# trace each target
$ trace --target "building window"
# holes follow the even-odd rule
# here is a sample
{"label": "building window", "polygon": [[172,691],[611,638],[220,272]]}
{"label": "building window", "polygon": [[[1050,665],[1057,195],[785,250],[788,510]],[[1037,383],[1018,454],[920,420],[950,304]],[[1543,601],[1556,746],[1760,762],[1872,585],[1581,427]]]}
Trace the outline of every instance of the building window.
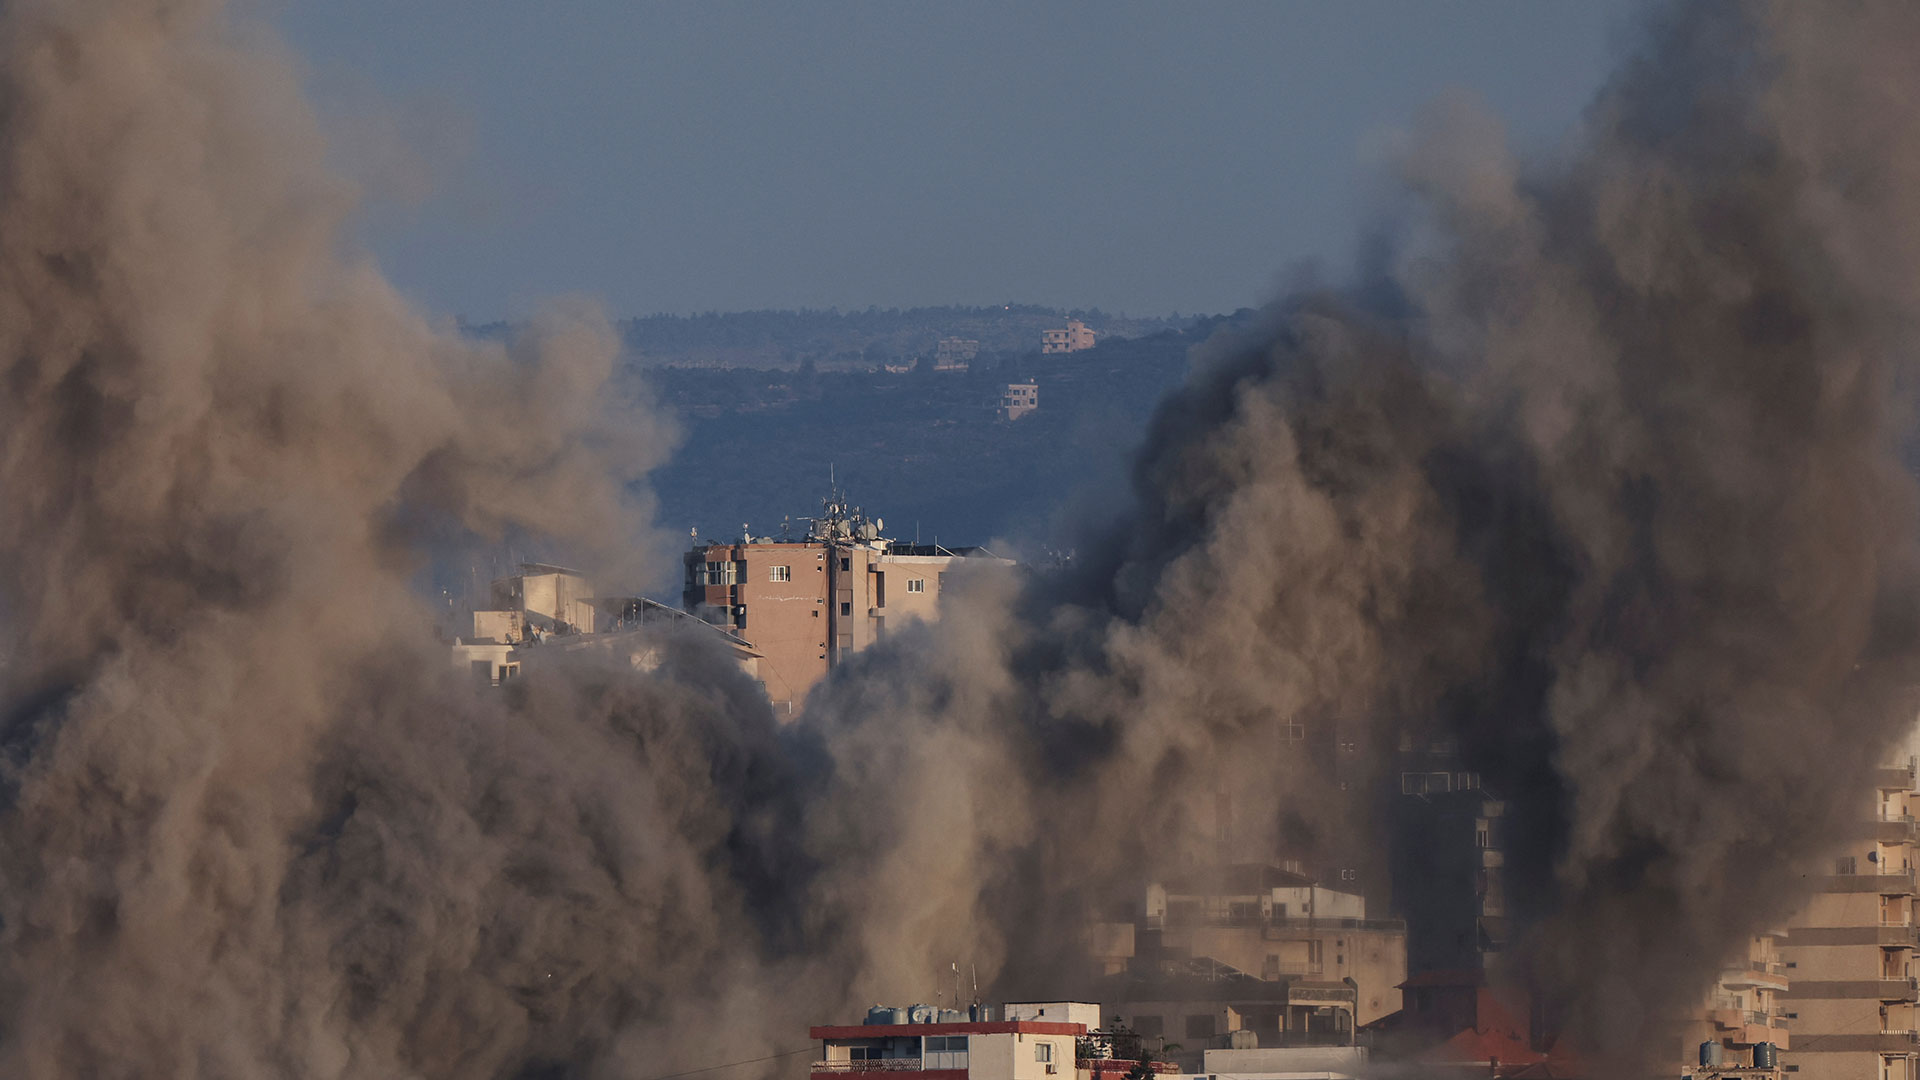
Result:
{"label": "building window", "polygon": [[850,571],[850,557],[841,557],[839,561],[839,567],[841,571]]}
{"label": "building window", "polygon": [[923,1068],[927,1070],[964,1070],[969,1068],[969,1049],[967,1036],[933,1036],[925,1039]]}
{"label": "building window", "polygon": [[1053,1044],[1046,1042],[1035,1043],[1034,1052],[1034,1061],[1039,1062],[1051,1062],[1053,1058]]}
{"label": "building window", "polygon": [[769,566],[769,582],[791,582],[791,566],[787,565]]}
{"label": "building window", "polygon": [[907,592],[912,593],[925,593],[925,579],[916,578],[908,580],[907,587]]}
{"label": "building window", "polygon": [[1851,856],[1837,858],[1835,864],[1835,874],[1843,876],[1857,874],[1857,868],[1856,858]]}
{"label": "building window", "polygon": [[840,616],[851,616],[851,602],[842,602],[840,605]]}

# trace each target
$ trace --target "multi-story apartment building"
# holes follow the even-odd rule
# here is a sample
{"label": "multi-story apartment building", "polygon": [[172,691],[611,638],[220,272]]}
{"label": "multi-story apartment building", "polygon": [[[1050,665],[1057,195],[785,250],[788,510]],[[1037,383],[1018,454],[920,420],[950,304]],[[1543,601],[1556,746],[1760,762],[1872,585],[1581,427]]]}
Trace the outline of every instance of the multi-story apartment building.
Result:
{"label": "multi-story apartment building", "polygon": [[1042,330],[1042,354],[1049,354],[1070,352],[1093,348],[1095,344],[1095,332],[1078,319],[1070,319],[1066,327]]}
{"label": "multi-story apartment building", "polygon": [[1818,892],[1792,920],[1780,951],[1790,983],[1781,996],[1785,1022],[1793,1030],[1792,1045],[1781,1059],[1798,1080],[1916,1080],[1916,1064],[1920,1059],[1920,1025],[1914,1012],[1920,999],[1920,981],[1916,981],[1914,903],[1916,888],[1915,766],[1910,746],[1901,746],[1899,759],[1876,770],[1871,789],[1861,793],[1860,829],[1833,856],[1832,873],[1817,879]]}
{"label": "multi-story apartment building", "polygon": [[1408,739],[1401,747],[1398,792],[1393,805],[1392,852],[1393,912],[1406,920],[1409,940],[1408,969],[1413,973],[1436,971],[1487,971],[1497,966],[1509,940],[1504,842],[1506,803],[1481,787],[1479,775],[1465,769],[1450,739],[1427,744]]}
{"label": "multi-story apartment building", "polygon": [[1741,955],[1724,969],[1685,1027],[1682,1076],[1694,1080],[1737,1076],[1745,1080],[1778,1080],[1781,1064],[1778,1052],[1789,1048],[1790,1038],[1787,1015],[1782,997],[1790,984],[1778,945],[1788,938],[1786,930],[1774,930],[1751,937]]}
{"label": "multi-story apartment building", "polygon": [[757,669],[770,701],[782,716],[796,715],[809,689],[835,664],[868,647],[907,621],[936,619],[944,579],[958,561],[1011,565],[983,548],[898,543],[882,537],[880,520],[869,520],[836,497],[828,499],[825,516],[814,521],[805,539],[791,541],[744,537],[740,542],[698,545],[685,555],[684,608],[698,617],[751,643],[759,657]]}

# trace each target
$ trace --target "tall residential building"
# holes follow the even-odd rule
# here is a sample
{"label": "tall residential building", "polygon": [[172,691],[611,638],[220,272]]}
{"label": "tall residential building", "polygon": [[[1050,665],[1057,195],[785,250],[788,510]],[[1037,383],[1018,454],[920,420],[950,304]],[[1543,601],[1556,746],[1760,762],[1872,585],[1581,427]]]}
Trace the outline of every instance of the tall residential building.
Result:
{"label": "tall residential building", "polygon": [[1920,1033],[1914,1010],[1920,994],[1915,963],[1915,765],[1909,746],[1902,746],[1899,759],[1876,770],[1871,789],[1860,793],[1860,829],[1832,856],[1831,873],[1818,879],[1818,891],[1794,919],[1780,950],[1790,982],[1784,994],[1784,1018],[1793,1030],[1792,1047],[1781,1059],[1798,1080],[1914,1080]]}
{"label": "tall residential building", "polygon": [[1042,330],[1042,354],[1064,353],[1093,348],[1095,344],[1095,332],[1078,319],[1070,319],[1064,328]]}
{"label": "tall residential building", "polygon": [[1497,968],[1508,941],[1505,869],[1505,802],[1481,787],[1479,775],[1466,769],[1452,737],[1430,738],[1403,736],[1398,757],[1398,795],[1393,797],[1391,844],[1393,912],[1407,921],[1409,972],[1485,972]]}
{"label": "tall residential building", "polygon": [[881,536],[882,521],[869,519],[835,495],[802,540],[745,537],[734,543],[696,545],[687,555],[683,607],[695,616],[752,643],[767,696],[781,716],[796,715],[809,689],[833,666],[878,641],[907,621],[936,619],[944,578],[959,561],[1011,565],[983,548],[898,543]]}

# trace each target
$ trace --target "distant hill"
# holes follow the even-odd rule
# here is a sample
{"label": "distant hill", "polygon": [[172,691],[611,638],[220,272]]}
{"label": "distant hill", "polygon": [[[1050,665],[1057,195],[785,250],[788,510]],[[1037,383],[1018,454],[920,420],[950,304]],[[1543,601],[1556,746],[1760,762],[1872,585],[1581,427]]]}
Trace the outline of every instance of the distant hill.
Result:
{"label": "distant hill", "polygon": [[[956,544],[1041,536],[1089,490],[1114,490],[1124,483],[1128,458],[1157,402],[1188,370],[1188,350],[1229,319],[1207,318],[1130,339],[1114,335],[1090,351],[1042,356],[1035,350],[987,355],[965,372],[934,372],[926,364],[907,374],[826,369],[823,364],[779,371],[753,367],[648,367],[644,378],[687,427],[687,440],[673,460],[650,478],[660,498],[662,526],[681,530],[697,527],[705,539],[734,538],[746,524],[754,535],[778,534],[783,517],[800,518],[817,513],[831,467],[852,499],[885,520],[893,537]],[[994,408],[1008,382],[1032,380],[1039,385],[1040,411],[1011,422],[998,418]],[[881,328],[892,316],[876,312],[864,326]]]}

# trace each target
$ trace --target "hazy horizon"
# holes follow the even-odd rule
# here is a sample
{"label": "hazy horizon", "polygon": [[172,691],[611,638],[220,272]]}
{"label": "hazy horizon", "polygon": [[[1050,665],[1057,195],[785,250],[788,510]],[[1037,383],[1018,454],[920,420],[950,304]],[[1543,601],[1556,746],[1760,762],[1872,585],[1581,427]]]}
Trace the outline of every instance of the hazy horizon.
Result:
{"label": "hazy horizon", "polygon": [[1269,301],[1302,265],[1338,278],[1348,267],[1353,237],[1381,207],[1387,145],[1440,96],[1460,90],[1483,99],[1521,147],[1555,148],[1606,73],[1616,38],[1639,5],[1218,5],[1199,12],[1134,4],[1089,13],[1061,6],[892,7],[858,3],[790,10],[726,4],[681,7],[593,0],[559,9],[425,0],[397,8],[364,0],[277,0],[265,10],[305,67],[305,81],[329,118],[333,156],[369,193],[358,234],[399,288],[432,310],[476,322],[521,319],[551,295],[588,294],[617,316],[734,311],[1026,303],[1139,315],[1228,311]]}

